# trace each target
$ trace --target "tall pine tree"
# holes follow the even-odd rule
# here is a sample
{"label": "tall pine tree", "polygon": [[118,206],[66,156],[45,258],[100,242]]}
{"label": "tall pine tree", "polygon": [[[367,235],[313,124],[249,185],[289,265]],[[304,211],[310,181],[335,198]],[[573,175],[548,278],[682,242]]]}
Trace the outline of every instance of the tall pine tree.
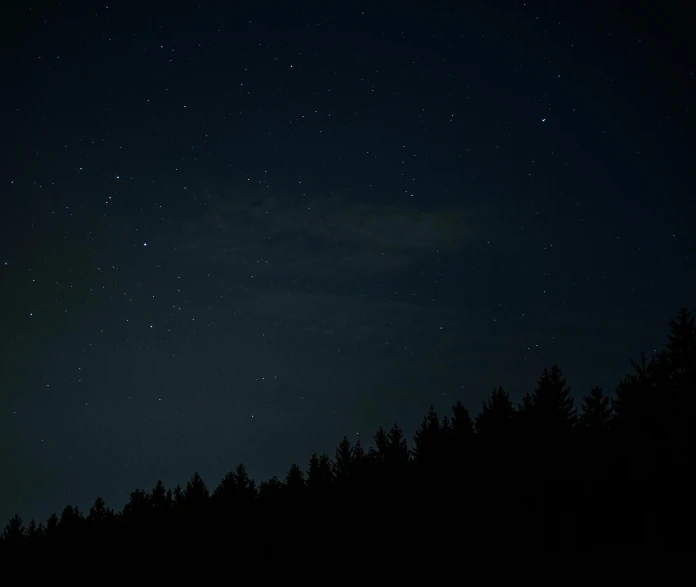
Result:
{"label": "tall pine tree", "polygon": [[613,417],[613,409],[609,396],[605,395],[601,387],[597,386],[592,388],[589,395],[584,397],[580,415],[578,423],[581,430],[584,434],[595,437],[601,437],[606,435],[610,428]]}
{"label": "tall pine tree", "polygon": [[527,429],[531,429],[535,436],[542,437],[548,441],[555,437],[570,433],[577,419],[576,411],[570,387],[566,383],[566,379],[560,368],[556,364],[544,369],[533,394],[525,396],[523,404],[523,418]]}

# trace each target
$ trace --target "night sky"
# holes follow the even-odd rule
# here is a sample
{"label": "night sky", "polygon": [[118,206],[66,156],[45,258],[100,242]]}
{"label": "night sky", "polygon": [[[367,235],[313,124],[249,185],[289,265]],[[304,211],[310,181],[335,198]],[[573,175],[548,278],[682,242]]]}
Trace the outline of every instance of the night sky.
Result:
{"label": "night sky", "polygon": [[241,461],[257,481],[284,474],[295,461],[305,470],[312,451],[332,453],[343,435],[370,445],[376,427],[397,421],[410,437],[431,403],[443,414],[459,399],[475,413],[494,387],[503,385],[515,402],[534,387],[542,368],[558,362],[578,397],[597,384],[612,392],[633,358],[663,347],[671,319],[683,305],[695,307],[693,142],[695,87],[688,25],[663,2],[660,14],[618,12],[608,4],[564,2],[361,3],[117,2],[25,4],[3,15],[0,94],[0,477],[0,523],[14,513],[43,520],[69,503],[86,510],[97,495],[119,510],[134,488],[182,484],[197,470],[211,488]]}

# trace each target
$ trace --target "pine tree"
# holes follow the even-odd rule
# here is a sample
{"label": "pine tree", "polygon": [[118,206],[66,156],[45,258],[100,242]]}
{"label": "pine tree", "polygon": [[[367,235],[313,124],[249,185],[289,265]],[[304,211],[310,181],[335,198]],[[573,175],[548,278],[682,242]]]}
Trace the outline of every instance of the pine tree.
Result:
{"label": "pine tree", "polygon": [[649,442],[657,435],[662,427],[663,417],[655,408],[663,412],[662,403],[654,406],[654,400],[657,396],[657,362],[655,357],[648,362],[645,355],[641,352],[641,363],[630,360],[634,371],[623,377],[616,390],[616,396],[613,402],[613,408],[616,416],[615,423],[618,432],[624,437]]}
{"label": "pine tree", "polygon": [[360,440],[358,439],[352,449],[352,458],[353,468],[356,474],[362,477],[365,472],[365,464],[367,463],[368,455],[364,449]]}
{"label": "pine tree", "polygon": [[223,478],[212,494],[212,499],[217,502],[232,499],[237,495],[237,477],[235,471],[229,471]]}
{"label": "pine tree", "polygon": [[167,492],[162,481],[158,480],[150,495],[150,501],[153,511],[160,515],[168,511]]}
{"label": "pine tree", "polygon": [[253,499],[256,495],[256,486],[254,480],[250,478],[243,463],[239,463],[235,470],[235,481],[237,496],[240,498],[248,500]]}
{"label": "pine tree", "polygon": [[551,441],[551,438],[569,433],[576,422],[577,416],[571,391],[561,370],[556,364],[549,369],[544,369],[533,394],[525,396],[523,406],[523,417],[534,432],[535,436],[543,437],[546,441]]}
{"label": "pine tree", "polygon": [[26,535],[27,542],[31,543],[35,543],[37,540],[38,527],[34,519],[31,519],[29,524],[27,527],[25,535]]}
{"label": "pine tree", "polygon": [[383,463],[387,457],[389,449],[389,440],[385,429],[380,425],[374,436],[375,447],[370,447],[369,454],[370,458],[377,462]]}
{"label": "pine tree", "polygon": [[[482,409],[475,419],[476,433],[488,435],[492,434],[500,436],[509,436],[513,433],[517,414],[507,392],[500,386],[492,392],[491,398],[486,401],[482,402]],[[531,403],[531,396],[527,395],[527,404]]]}
{"label": "pine tree", "polygon": [[214,490],[211,497],[211,507],[213,507],[217,515],[222,519],[225,524],[231,523],[233,519],[238,513],[240,504],[237,498],[241,492],[238,486],[238,479],[237,470],[228,472]]}
{"label": "pine tree", "polygon": [[440,436],[443,446],[447,446],[452,442],[453,436],[453,423],[448,416],[444,416],[441,421],[440,426]]}
{"label": "pine tree", "polygon": [[292,498],[298,498],[304,495],[306,486],[305,483],[304,474],[297,464],[293,464],[289,469],[286,475],[284,484],[285,488],[285,493]]}
{"label": "pine tree", "polygon": [[130,493],[129,501],[124,507],[123,512],[125,517],[129,519],[134,523],[139,524],[144,522],[148,519],[148,515],[150,511],[150,505],[147,493],[141,489],[137,488]]}
{"label": "pine tree", "polygon": [[191,479],[187,483],[186,488],[184,492],[183,499],[184,508],[190,512],[199,512],[206,508],[209,497],[209,492],[204,482],[198,473],[196,471]]}
{"label": "pine tree", "polygon": [[332,466],[332,462],[329,456],[325,453],[321,453],[319,459],[319,469],[321,473],[324,483],[329,484],[333,481]]}
{"label": "pine tree", "polygon": [[329,457],[324,452],[320,455],[313,453],[310,459],[309,468],[307,472],[307,490],[315,495],[323,495],[327,492],[332,480],[331,461]]}
{"label": "pine tree", "polygon": [[333,465],[333,473],[335,478],[339,481],[345,481],[348,477],[350,475],[353,463],[353,450],[350,442],[345,435],[336,449]]}
{"label": "pine tree", "polygon": [[266,481],[262,481],[259,485],[258,493],[260,500],[266,500],[275,499],[282,495],[283,489],[283,485],[277,476],[273,476]]}
{"label": "pine tree", "polygon": [[610,428],[613,417],[613,410],[609,397],[605,395],[601,387],[597,386],[590,391],[590,395],[584,397],[579,420],[579,428],[586,434],[596,436],[602,436],[607,434]]}
{"label": "pine tree", "polygon": [[412,454],[416,463],[423,464],[429,463],[433,465],[440,455],[441,445],[442,431],[440,419],[433,406],[431,405],[427,414],[423,419],[420,426],[414,434]]}
{"label": "pine tree", "polygon": [[455,437],[465,438],[473,434],[474,429],[474,425],[468,410],[463,405],[459,400],[452,408],[453,412],[452,427]]}
{"label": "pine tree", "polygon": [[696,328],[693,315],[684,307],[675,319],[670,322],[670,331],[663,363],[669,371],[669,382],[665,382],[666,377],[660,377],[659,385],[667,391],[662,403],[666,408],[666,418],[669,424],[665,428],[667,438],[673,458],[679,463],[679,467],[690,469],[696,467]]}
{"label": "pine tree", "polygon": [[100,497],[97,497],[89,510],[87,518],[88,525],[92,528],[101,528],[107,525],[113,517],[113,511],[106,507],[104,500]]}
{"label": "pine tree", "polygon": [[172,512],[178,512],[182,511],[184,502],[184,494],[181,486],[177,484],[173,491],[172,496]]}
{"label": "pine tree", "polygon": [[9,521],[5,527],[2,536],[6,543],[10,545],[18,545],[25,542],[25,528],[22,520],[19,515],[15,514]]}
{"label": "pine tree", "polygon": [[58,529],[59,519],[54,511],[47,520],[45,534],[48,539],[52,539],[56,537]]}
{"label": "pine tree", "polygon": [[410,454],[407,441],[403,434],[403,430],[399,427],[397,423],[394,423],[387,436],[387,443],[385,458],[387,463],[395,467],[402,467],[408,463]]}
{"label": "pine tree", "polygon": [[59,534],[67,541],[75,541],[80,535],[82,528],[83,517],[77,506],[73,507],[68,505],[63,509],[58,527]]}
{"label": "pine tree", "polygon": [[352,470],[351,477],[354,481],[354,485],[364,486],[366,476],[369,471],[369,466],[370,460],[359,438],[352,448],[351,453]]}
{"label": "pine tree", "polygon": [[36,542],[39,543],[43,543],[44,540],[46,536],[46,529],[43,523],[41,521],[38,525],[36,533]]}
{"label": "pine tree", "polygon": [[670,331],[666,348],[667,357],[675,375],[679,377],[696,370],[696,325],[694,321],[694,317],[687,308],[682,308],[676,318],[670,321]]}

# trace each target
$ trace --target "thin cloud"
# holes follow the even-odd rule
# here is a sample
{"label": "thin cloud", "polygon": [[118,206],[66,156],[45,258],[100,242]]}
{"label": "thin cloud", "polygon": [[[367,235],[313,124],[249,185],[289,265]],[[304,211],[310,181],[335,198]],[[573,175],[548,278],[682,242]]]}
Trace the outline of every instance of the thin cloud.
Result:
{"label": "thin cloud", "polygon": [[455,249],[473,235],[473,228],[467,224],[464,212],[456,209],[421,212],[406,207],[380,206],[357,201],[335,194],[320,198],[296,199],[245,193],[234,193],[224,197],[209,197],[203,219],[189,223],[177,248],[183,259],[189,261],[204,260],[209,264],[247,265],[262,273],[267,267],[277,276],[285,272],[300,272],[323,275],[348,269],[371,273],[382,272],[407,266],[429,253]]}

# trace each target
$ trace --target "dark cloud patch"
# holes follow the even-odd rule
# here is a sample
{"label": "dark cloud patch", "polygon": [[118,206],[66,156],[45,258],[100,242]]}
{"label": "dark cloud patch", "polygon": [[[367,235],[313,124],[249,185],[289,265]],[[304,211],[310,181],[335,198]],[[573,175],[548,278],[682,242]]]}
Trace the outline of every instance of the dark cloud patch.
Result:
{"label": "dark cloud patch", "polygon": [[191,264],[203,259],[206,263],[246,269],[262,274],[296,274],[325,276],[342,271],[371,274],[407,267],[434,252],[455,250],[474,235],[473,223],[462,210],[450,209],[422,212],[412,207],[381,206],[360,202],[335,194],[314,198],[285,198],[274,195],[242,193],[231,187],[229,193],[219,189],[224,195],[206,197],[205,211],[200,218],[189,221],[176,248],[183,260]]}

